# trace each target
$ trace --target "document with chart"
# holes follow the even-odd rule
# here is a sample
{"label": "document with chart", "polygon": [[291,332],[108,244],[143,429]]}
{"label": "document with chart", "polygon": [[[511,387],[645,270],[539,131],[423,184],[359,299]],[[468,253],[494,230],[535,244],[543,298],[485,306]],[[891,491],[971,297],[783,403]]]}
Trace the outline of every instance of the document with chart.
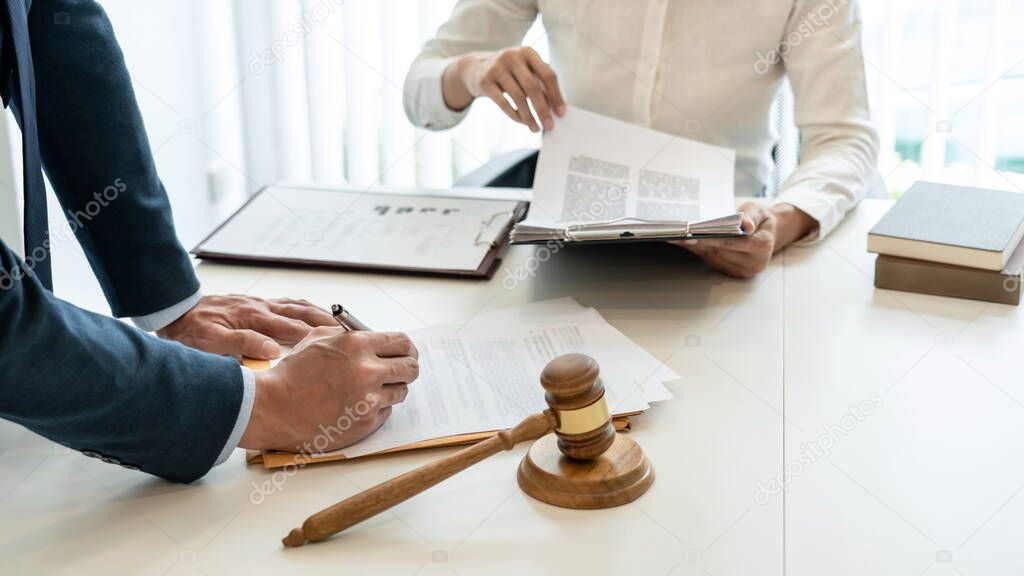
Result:
{"label": "document with chart", "polygon": [[555,129],[545,134],[534,178],[533,197],[527,219],[513,227],[512,243],[654,240],[742,235],[740,215],[736,213],[733,190],[735,151],[660,132],[572,107],[556,123]]}

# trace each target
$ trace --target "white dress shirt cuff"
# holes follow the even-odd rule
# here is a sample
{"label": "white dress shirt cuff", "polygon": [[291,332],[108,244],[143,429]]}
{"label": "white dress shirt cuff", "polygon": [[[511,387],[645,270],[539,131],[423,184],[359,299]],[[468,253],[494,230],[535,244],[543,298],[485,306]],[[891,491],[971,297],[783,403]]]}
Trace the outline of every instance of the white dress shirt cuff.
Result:
{"label": "white dress shirt cuff", "polygon": [[458,57],[442,59],[427,59],[416,62],[407,80],[406,89],[408,93],[406,100],[407,112],[410,119],[419,120],[422,127],[431,130],[444,130],[454,127],[464,118],[472,104],[460,111],[451,110],[444,101],[442,79],[444,72]]}
{"label": "white dress shirt cuff", "polygon": [[201,291],[198,291],[187,298],[176,304],[164,309],[144,316],[131,318],[134,324],[139,328],[145,331],[155,332],[167,326],[179,318],[194,307],[199,302],[202,297]]}
{"label": "white dress shirt cuff", "polygon": [[242,400],[234,427],[231,432],[226,443],[214,465],[214,467],[226,461],[237,446],[248,425],[251,416],[254,403],[255,393],[255,375],[252,370],[244,366],[240,366],[243,379],[243,393]]}
{"label": "white dress shirt cuff", "polygon": [[809,215],[817,222],[817,226],[806,235],[793,243],[795,245],[810,245],[819,242],[829,234],[842,220],[845,213],[837,214],[837,206],[820,192],[809,187],[796,186],[782,191],[772,204],[787,203]]}

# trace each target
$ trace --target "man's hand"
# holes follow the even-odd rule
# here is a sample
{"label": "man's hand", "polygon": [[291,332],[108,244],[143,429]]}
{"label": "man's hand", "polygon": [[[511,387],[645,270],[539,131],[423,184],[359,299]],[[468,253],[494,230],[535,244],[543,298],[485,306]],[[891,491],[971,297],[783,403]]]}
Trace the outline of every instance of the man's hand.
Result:
{"label": "man's hand", "polygon": [[769,208],[753,202],[746,202],[739,208],[743,214],[742,229],[748,233],[747,237],[694,239],[671,242],[684,247],[705,260],[715,269],[728,275],[740,278],[750,278],[766,269],[773,254],[792,242],[806,235],[816,224],[815,220],[805,213],[788,204],[779,204]]}
{"label": "man's hand", "polygon": [[296,346],[293,352],[272,369],[256,373],[256,393],[250,422],[239,444],[242,448],[286,450],[310,454],[339,449],[357,442],[379,428],[391,414],[392,406],[403,401],[408,393],[407,385],[419,377],[418,352],[407,336],[399,333],[347,332],[340,328],[317,328]]}
{"label": "man's hand", "polygon": [[280,356],[281,349],[277,342],[294,343],[306,337],[315,326],[338,326],[330,314],[306,301],[285,299],[268,300],[242,295],[204,296],[197,305],[177,320],[156,333],[159,337],[178,341],[188,346],[212,353],[224,355],[245,356],[258,359],[271,359]]}
{"label": "man's hand", "polygon": [[[538,132],[539,128],[527,101],[533,104],[544,130],[551,130],[554,126],[552,114],[563,115],[565,111],[565,103],[560,91],[556,74],[547,63],[543,61],[535,50],[529,47],[516,47],[494,52],[481,52],[469,53],[457,60],[444,71],[442,78],[442,88],[446,105],[453,110],[463,110],[477,97],[486,96],[499,106],[503,112],[513,120],[528,126],[532,132]],[[505,93],[513,100],[514,106],[506,100]]]}

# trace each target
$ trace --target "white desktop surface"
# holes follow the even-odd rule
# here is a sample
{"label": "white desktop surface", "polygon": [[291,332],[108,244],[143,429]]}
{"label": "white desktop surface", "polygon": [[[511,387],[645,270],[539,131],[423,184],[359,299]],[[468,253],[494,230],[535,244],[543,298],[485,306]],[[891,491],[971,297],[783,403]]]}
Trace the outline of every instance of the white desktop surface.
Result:
{"label": "white desktop surface", "polygon": [[[9,423],[0,423],[0,574],[391,574],[400,576],[529,574],[756,575],[991,575],[1024,573],[1019,537],[1024,531],[1024,314],[1019,307],[877,290],[872,285],[874,256],[865,252],[866,233],[889,203],[869,199],[823,245],[790,248],[775,258],[767,271],[749,282],[725,278],[668,246],[561,250],[514,284],[505,272],[530,263],[537,247],[514,247],[491,282],[203,264],[198,269],[206,292],[301,297],[322,306],[341,301],[376,329],[411,329],[472,317],[482,311],[568,295],[599,310],[606,319],[684,377],[668,385],[676,397],[635,418],[632,433],[656,466],[653,489],[631,505],[600,511],[563,510],[533,501],[516,487],[516,467],[527,446],[493,457],[329,542],[284,550],[279,540],[312,513],[360,490],[454,451],[445,449],[309,467],[289,476],[245,465],[242,450],[192,486],[175,485],[71,452]],[[793,472],[785,494],[756,493],[785,467]],[[837,438],[827,455],[811,461],[799,457],[804,445],[822,446]],[[844,420],[850,405],[881,399],[868,416]],[[256,487],[284,478],[278,491],[259,495]]]}

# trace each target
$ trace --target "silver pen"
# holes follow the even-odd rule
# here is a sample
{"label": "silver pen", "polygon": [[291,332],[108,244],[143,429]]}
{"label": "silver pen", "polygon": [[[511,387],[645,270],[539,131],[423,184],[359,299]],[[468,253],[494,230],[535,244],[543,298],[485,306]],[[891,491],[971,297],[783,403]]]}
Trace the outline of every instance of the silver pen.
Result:
{"label": "silver pen", "polygon": [[332,304],[331,309],[332,315],[339,325],[349,331],[370,331],[370,328],[364,324],[342,306],[338,304]]}

